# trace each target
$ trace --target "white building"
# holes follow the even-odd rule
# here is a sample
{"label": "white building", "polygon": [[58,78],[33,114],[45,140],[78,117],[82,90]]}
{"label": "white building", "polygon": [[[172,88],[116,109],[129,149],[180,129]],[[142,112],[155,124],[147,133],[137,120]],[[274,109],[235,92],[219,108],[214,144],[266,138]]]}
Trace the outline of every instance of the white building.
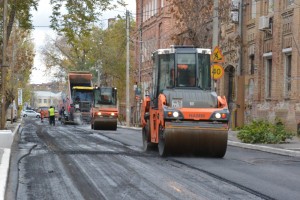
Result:
{"label": "white building", "polygon": [[55,93],[47,91],[35,91],[33,92],[32,101],[32,107],[36,109],[37,109],[40,107],[47,107],[54,106],[56,110],[59,110],[62,104],[63,100],[63,93],[61,92]]}

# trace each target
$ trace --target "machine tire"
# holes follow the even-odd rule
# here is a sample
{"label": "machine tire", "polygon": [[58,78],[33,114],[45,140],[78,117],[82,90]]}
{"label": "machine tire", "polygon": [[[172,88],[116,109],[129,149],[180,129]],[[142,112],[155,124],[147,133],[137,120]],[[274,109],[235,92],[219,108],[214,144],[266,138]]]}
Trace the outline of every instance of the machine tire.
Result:
{"label": "machine tire", "polygon": [[142,130],[142,134],[143,146],[143,150],[144,152],[152,150],[156,147],[155,146],[152,142],[151,144],[150,129],[150,121],[148,120],[146,125]]}
{"label": "machine tire", "polygon": [[95,124],[94,125],[94,130],[100,130],[100,125],[98,124],[99,125]]}
{"label": "machine tire", "polygon": [[160,124],[159,129],[159,136],[158,147],[159,155],[163,157],[167,156],[168,152],[167,154],[167,151],[165,143],[164,129]]}
{"label": "machine tire", "polygon": [[213,155],[213,157],[218,158],[223,158],[225,156],[227,148],[227,142],[224,141],[223,143],[218,146],[220,147],[216,149]]}
{"label": "machine tire", "polygon": [[218,152],[213,156],[216,158],[223,158],[225,156],[226,150]]}

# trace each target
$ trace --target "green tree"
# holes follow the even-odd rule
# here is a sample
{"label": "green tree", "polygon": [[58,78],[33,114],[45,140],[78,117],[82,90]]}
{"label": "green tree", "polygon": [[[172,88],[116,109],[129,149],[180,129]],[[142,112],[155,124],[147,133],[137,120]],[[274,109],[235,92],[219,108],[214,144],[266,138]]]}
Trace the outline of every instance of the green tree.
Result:
{"label": "green tree", "polygon": [[72,59],[73,60],[74,68],[86,69],[90,64],[86,57],[90,50],[89,45],[89,39],[92,33],[94,26],[100,21],[100,17],[103,11],[110,10],[115,8],[119,5],[123,5],[124,4],[123,0],[114,4],[112,0],[97,0],[99,1],[89,0],[76,1],[70,0],[51,0],[52,8],[53,10],[51,18],[51,28],[61,35],[67,44],[67,46],[71,48],[70,54],[69,54],[72,58],[76,57],[76,60]]}
{"label": "green tree", "polygon": [[[96,70],[100,70],[101,76],[101,85],[110,85],[115,86],[118,88],[120,96],[125,96],[125,85],[126,76],[125,78],[126,56],[126,22],[125,17],[118,16],[114,24],[106,29],[103,29],[95,26],[91,28],[89,35],[81,37],[81,43],[79,43],[75,46],[70,44],[65,36],[60,36],[53,40],[49,41],[42,50],[43,59],[49,69],[55,66],[59,66],[60,68],[59,73],[65,74],[70,71],[79,70],[86,70],[94,73],[94,81],[96,82],[97,73]],[[131,29],[133,32],[135,24],[134,21],[131,21]],[[132,55],[134,51],[132,45],[131,51]],[[130,62],[134,62],[132,58]]]}
{"label": "green tree", "polygon": [[[101,79],[103,85],[111,84],[117,87],[119,92],[119,97],[125,97],[126,75],[126,18],[119,16],[113,25],[103,32],[103,41],[101,45],[101,51],[99,55],[102,63],[102,67],[101,72],[102,75]],[[131,20],[130,31],[131,29],[130,35],[133,35],[133,31],[135,30],[135,22]],[[133,58],[134,49],[132,44],[130,50],[131,56],[129,57]],[[133,78],[133,70],[131,67],[130,72]],[[131,63],[131,66],[133,66],[133,59],[130,59]]]}
{"label": "green tree", "polygon": [[16,99],[17,95],[17,88],[27,88],[23,87],[28,83],[30,76],[33,64],[34,56],[35,56],[34,49],[34,45],[32,39],[30,35],[30,31],[24,31],[24,29],[15,26],[13,32],[11,39],[8,44],[7,53],[9,64],[8,73],[6,79],[7,79],[6,98],[6,103],[5,107],[7,108],[12,101]]}
{"label": "green tree", "polygon": [[[8,40],[9,40],[13,27],[16,23],[16,21],[18,22],[18,26],[23,28],[25,30],[29,30],[33,28],[32,26],[32,22],[31,17],[33,16],[29,13],[31,9],[37,10],[37,7],[39,0],[10,0],[12,1],[8,1],[8,31],[7,29]],[[4,0],[0,0],[1,12],[0,11],[1,20],[3,17],[3,5]],[[1,32],[3,28],[3,21],[1,21]],[[1,35],[1,44],[2,42],[2,33]]]}
{"label": "green tree", "polygon": [[[85,41],[88,40],[92,26],[98,22],[102,11],[115,8],[117,6],[112,4],[113,0],[97,0],[99,1],[89,0],[76,1],[70,0],[51,0],[53,12],[51,20],[51,27],[64,37],[58,39],[66,40],[65,48],[69,48],[72,50],[67,55],[74,59],[57,59],[63,61],[59,66],[64,66],[78,68],[82,69],[88,67],[89,63],[86,60],[86,55],[90,49]],[[37,6],[40,0],[12,0],[8,2],[8,20],[7,41],[11,41],[11,34],[13,30],[17,30],[18,27],[22,27],[22,31],[30,34],[30,30],[32,30],[32,23],[30,11],[32,9],[37,10]],[[22,80],[18,76],[16,79],[26,81],[28,81],[33,64],[33,57],[34,55],[33,50],[29,52],[31,48],[30,45],[24,52],[26,56],[16,56],[22,58],[23,58],[22,63],[17,63],[18,59],[15,59],[16,55],[8,55],[9,63],[15,65],[14,69],[9,69],[7,76],[2,78],[10,80],[13,75],[15,81],[15,71],[19,66],[23,67],[19,69],[18,74],[24,70]],[[7,104],[11,103],[12,100],[15,99],[15,87],[10,87],[9,89],[5,88],[5,93],[6,94],[1,94],[1,98],[5,95]],[[0,17],[3,18],[3,0],[0,0]],[[3,39],[1,34],[0,39],[0,43],[3,43]],[[4,25],[0,23],[1,33]],[[17,50],[20,52],[25,49],[21,48]],[[123,1],[118,1],[118,4],[123,4]],[[65,9],[61,13],[61,8]],[[52,61],[56,59],[53,57]]]}

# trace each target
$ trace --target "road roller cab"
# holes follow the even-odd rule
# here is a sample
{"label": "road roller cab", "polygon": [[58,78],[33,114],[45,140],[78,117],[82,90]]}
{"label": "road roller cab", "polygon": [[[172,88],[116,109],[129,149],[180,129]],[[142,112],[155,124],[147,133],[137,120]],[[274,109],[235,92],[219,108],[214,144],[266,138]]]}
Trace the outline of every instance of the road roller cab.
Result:
{"label": "road roller cab", "polygon": [[228,133],[228,129],[229,111],[225,97],[221,97],[211,90],[210,61],[210,49],[206,49],[180,46],[179,48],[174,46],[168,49],[159,49],[153,53],[153,72],[152,87],[148,94],[146,94],[142,104],[141,113],[141,121],[143,129],[143,147],[145,151],[153,147],[158,145],[159,154],[162,156],[170,155],[187,154],[217,157],[223,157],[226,153]]}

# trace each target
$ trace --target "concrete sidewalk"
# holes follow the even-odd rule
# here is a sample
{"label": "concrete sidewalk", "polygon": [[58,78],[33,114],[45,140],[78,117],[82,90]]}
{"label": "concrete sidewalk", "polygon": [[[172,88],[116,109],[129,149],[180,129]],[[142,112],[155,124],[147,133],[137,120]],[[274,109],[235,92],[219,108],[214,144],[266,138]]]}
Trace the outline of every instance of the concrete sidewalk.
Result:
{"label": "concrete sidewalk", "polygon": [[9,170],[10,160],[11,150],[11,146],[14,139],[15,134],[17,133],[20,126],[20,122],[16,122],[12,123],[9,120],[6,125],[6,130],[0,130],[0,132],[2,132],[0,136],[0,182],[0,200],[4,200],[7,178]]}

